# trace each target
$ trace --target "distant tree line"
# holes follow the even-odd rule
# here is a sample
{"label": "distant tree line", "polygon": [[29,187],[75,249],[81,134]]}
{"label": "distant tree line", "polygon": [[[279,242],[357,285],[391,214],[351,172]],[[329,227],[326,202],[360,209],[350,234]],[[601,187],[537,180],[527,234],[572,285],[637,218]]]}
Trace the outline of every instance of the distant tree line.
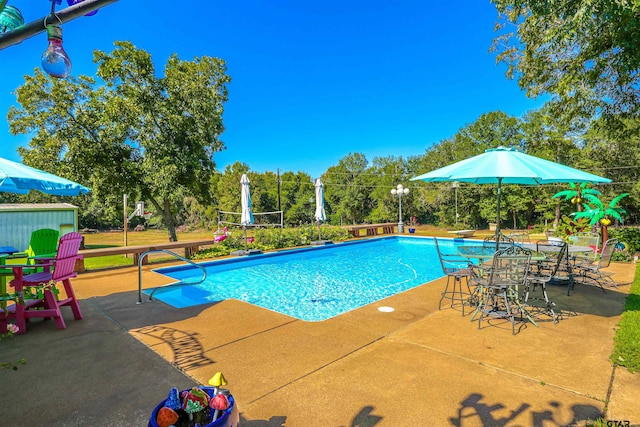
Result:
{"label": "distant tree line", "polygon": [[[413,216],[419,223],[462,228],[480,228],[496,220],[496,185],[483,185],[416,182],[410,178],[499,146],[515,147],[525,152],[612,179],[612,184],[597,186],[606,201],[622,193],[630,193],[621,203],[627,213],[625,224],[639,223],[640,181],[640,98],[638,90],[640,51],[636,48],[640,26],[633,6],[604,0],[590,2],[493,0],[500,14],[494,48],[498,59],[507,65],[507,77],[514,78],[530,96],[548,95],[549,101],[541,108],[516,118],[499,111],[487,112],[442,142],[425,141],[425,152],[406,158],[390,156],[367,159],[363,153],[349,153],[322,174],[328,223],[336,225],[398,221],[398,199],[389,191],[400,183],[411,190],[402,200],[404,221]],[[111,54],[95,50],[96,76],[80,76],[58,81],[37,70],[16,90],[18,107],[12,107],[7,116],[11,133],[32,136],[29,145],[19,149],[25,163],[77,181],[93,189],[87,196],[65,199],[34,193],[23,197],[0,192],[0,202],[33,202],[66,201],[80,206],[80,226],[99,229],[123,226],[122,197],[143,201],[154,214],[150,225],[167,229],[169,240],[175,240],[177,227],[216,227],[218,210],[240,212],[240,175],[247,172],[251,182],[253,209],[257,212],[283,210],[285,223],[291,226],[312,223],[314,211],[314,179],[305,172],[252,171],[241,161],[217,171],[214,154],[224,149],[222,119],[229,81],[224,60],[204,56],[187,62],[172,55],[159,76],[149,54],[127,42],[116,42]],[[503,227],[518,228],[548,223],[573,212],[574,205],[551,196],[567,187],[562,185],[534,186],[508,185],[503,187],[502,218]]]}

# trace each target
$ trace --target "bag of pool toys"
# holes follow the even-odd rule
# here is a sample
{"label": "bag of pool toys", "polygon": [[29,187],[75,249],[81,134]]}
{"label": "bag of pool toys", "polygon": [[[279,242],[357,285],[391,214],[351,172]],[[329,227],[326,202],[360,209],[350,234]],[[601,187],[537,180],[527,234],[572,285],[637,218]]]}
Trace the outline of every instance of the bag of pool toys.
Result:
{"label": "bag of pool toys", "polygon": [[157,406],[152,415],[149,426],[154,427],[237,427],[239,420],[239,415],[234,403],[233,398],[228,389],[219,388],[227,383],[223,375],[218,372],[209,380],[209,384],[214,387],[195,387],[179,392],[177,388],[172,388],[166,399]]}

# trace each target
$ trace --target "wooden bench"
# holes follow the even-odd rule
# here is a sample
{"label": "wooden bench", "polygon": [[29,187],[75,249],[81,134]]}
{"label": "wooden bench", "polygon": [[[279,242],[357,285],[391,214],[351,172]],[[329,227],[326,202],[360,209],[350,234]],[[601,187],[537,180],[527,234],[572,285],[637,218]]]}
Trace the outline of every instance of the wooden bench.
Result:
{"label": "wooden bench", "polygon": [[367,224],[350,226],[348,230],[352,237],[361,237],[361,230],[365,230],[365,236],[374,236],[380,234],[394,234],[398,223],[381,223],[379,224]]}
{"label": "wooden bench", "polygon": [[448,231],[449,234],[454,234],[458,237],[465,238],[474,236],[476,230],[456,230],[452,231]]}
{"label": "wooden bench", "polygon": [[[80,250],[79,253],[84,258],[117,255],[133,254],[133,264],[137,265],[141,255],[145,252],[153,250],[185,248],[185,257],[190,257],[200,249],[200,247],[214,245],[215,241],[211,239],[208,240],[159,243],[146,245],[124,246],[112,247],[93,249]],[[80,272],[85,271],[83,260],[78,260],[76,264],[76,271]],[[143,258],[143,264],[148,264],[148,257]]]}

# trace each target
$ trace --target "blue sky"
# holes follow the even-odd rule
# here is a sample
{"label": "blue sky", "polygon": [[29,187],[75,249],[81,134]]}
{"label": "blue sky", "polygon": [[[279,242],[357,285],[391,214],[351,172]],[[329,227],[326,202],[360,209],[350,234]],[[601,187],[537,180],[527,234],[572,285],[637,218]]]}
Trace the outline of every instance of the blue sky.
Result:
{"label": "blue sky", "polygon": [[[505,79],[503,66],[496,65],[494,54],[489,54],[497,13],[490,1],[464,0],[455,2],[358,0],[327,1],[293,0],[194,0],[186,2],[162,0],[121,0],[106,7],[93,16],[79,18],[64,24],[64,46],[73,63],[73,75],[96,73],[92,58],[94,48],[110,52],[115,40],[128,40],[151,54],[159,74],[172,53],[187,61],[202,55],[224,58],[232,80],[224,116],[226,150],[213,155],[219,170],[236,161],[244,162],[254,171],[305,171],[315,178],[350,153],[363,152],[370,162],[375,157],[392,155],[405,157],[423,154],[430,145],[451,136],[486,112],[500,110],[515,117],[542,106],[543,100],[529,100],[514,81]],[[41,34],[0,51],[0,136],[3,156],[19,162],[16,146],[27,146],[30,137],[10,135],[5,113],[16,100],[12,92],[24,82],[23,76],[39,66],[41,53],[46,49],[46,36]],[[23,14],[27,23],[45,16],[50,8],[49,0],[10,0]]]}

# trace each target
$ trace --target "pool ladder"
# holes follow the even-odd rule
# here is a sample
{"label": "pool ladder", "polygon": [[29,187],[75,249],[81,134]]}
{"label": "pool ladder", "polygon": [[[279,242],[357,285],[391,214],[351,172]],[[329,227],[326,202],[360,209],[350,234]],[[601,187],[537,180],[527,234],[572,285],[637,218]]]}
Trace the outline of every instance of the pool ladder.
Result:
{"label": "pool ladder", "polygon": [[139,284],[138,295],[138,300],[137,304],[143,303],[142,298],[142,267],[144,258],[151,253],[162,252],[169,254],[176,258],[200,268],[203,274],[200,280],[195,282],[187,282],[179,281],[154,288],[149,295],[147,302],[151,301],[156,290],[168,287],[186,285],[196,285],[205,281],[207,276],[207,271],[203,266],[191,260],[165,249],[155,249],[144,252],[140,256],[138,262],[138,280]]}

